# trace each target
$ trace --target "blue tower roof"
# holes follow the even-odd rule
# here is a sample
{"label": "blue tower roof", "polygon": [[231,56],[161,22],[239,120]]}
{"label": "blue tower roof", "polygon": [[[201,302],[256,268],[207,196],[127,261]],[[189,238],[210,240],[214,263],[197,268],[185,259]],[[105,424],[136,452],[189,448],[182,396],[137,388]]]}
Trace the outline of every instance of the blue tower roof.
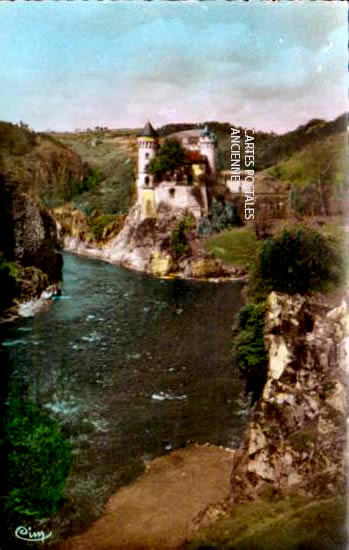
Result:
{"label": "blue tower roof", "polygon": [[140,134],[138,135],[141,137],[152,137],[157,138],[159,135],[153,127],[151,123],[148,121],[147,123]]}
{"label": "blue tower roof", "polygon": [[206,124],[201,132],[201,136],[204,137],[206,137],[212,140],[213,141],[217,141],[217,138],[215,134],[210,130],[209,129],[207,125]]}

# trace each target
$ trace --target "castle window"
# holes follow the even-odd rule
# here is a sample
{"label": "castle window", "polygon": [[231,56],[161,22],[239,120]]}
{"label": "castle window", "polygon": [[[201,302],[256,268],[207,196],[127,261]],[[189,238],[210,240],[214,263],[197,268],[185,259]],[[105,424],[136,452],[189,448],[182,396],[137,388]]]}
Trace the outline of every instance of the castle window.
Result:
{"label": "castle window", "polygon": [[175,194],[175,188],[170,188],[169,190],[169,194],[171,198],[173,198]]}
{"label": "castle window", "polygon": [[149,183],[149,178],[150,177],[146,176],[144,182],[145,180],[145,184],[148,185]]}
{"label": "castle window", "polygon": [[145,158],[149,158],[149,154],[147,151],[145,154]]}

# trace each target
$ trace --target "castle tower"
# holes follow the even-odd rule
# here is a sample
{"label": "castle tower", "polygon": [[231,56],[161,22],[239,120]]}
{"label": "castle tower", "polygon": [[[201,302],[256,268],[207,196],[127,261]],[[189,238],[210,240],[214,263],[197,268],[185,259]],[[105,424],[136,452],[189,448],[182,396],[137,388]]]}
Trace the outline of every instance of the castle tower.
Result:
{"label": "castle tower", "polygon": [[138,152],[138,176],[137,180],[138,194],[141,189],[153,189],[154,179],[152,175],[147,173],[146,167],[150,161],[155,157],[158,146],[158,134],[153,127],[150,122],[148,122],[141,133],[137,138]]}
{"label": "castle tower", "polygon": [[215,134],[208,129],[206,124],[202,131],[199,139],[199,143],[200,153],[207,158],[210,168],[212,176],[215,177],[216,175],[216,154],[217,138]]}
{"label": "castle tower", "polygon": [[142,218],[156,217],[156,208],[154,190],[154,175],[147,173],[147,164],[155,157],[159,144],[159,138],[158,134],[153,127],[150,122],[148,122],[141,133],[137,138],[138,152],[138,165],[137,188],[137,192],[138,200],[141,206],[141,212]]}

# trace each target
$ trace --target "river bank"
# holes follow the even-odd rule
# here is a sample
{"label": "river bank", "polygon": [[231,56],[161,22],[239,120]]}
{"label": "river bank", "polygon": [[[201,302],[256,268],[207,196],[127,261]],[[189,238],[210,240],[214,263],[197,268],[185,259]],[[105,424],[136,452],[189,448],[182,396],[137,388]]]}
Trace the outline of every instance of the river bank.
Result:
{"label": "river bank", "polygon": [[[249,409],[243,394],[243,383],[231,358],[231,331],[234,315],[244,303],[241,295],[242,283],[230,282],[215,284],[194,280],[156,278],[102,261],[88,259],[64,252],[62,295],[53,300],[49,308],[34,316],[22,318],[0,326],[1,333],[0,360],[6,367],[6,385],[13,391],[23,386],[20,397],[39,403],[44,413],[56,419],[72,445],[73,461],[62,510],[47,526],[60,539],[87,530],[103,513],[105,503],[115,491],[136,478],[150,461],[196,442],[203,445],[208,441],[218,446],[237,448],[241,440]],[[17,548],[11,538],[17,524],[10,528],[8,548]]]}
{"label": "river bank", "polygon": [[[266,550],[276,547],[291,550],[302,548],[333,549],[344,550],[347,546],[345,493],[346,489],[346,442],[348,345],[349,339],[348,308],[345,301],[334,308],[318,299],[272,293],[268,300],[269,307],[266,318],[266,341],[269,357],[267,382],[248,422],[243,442],[237,450],[216,448],[211,446],[191,447],[152,461],[146,472],[131,485],[115,493],[108,502],[105,513],[88,531],[58,546],[58,550],[159,550],[185,548],[251,549]],[[226,474],[231,469],[228,484]]]}
{"label": "river bank", "polygon": [[146,548],[160,549],[177,548],[194,535],[199,514],[205,508],[211,507],[229,496],[233,450],[221,448],[210,445],[194,445],[182,450],[178,450],[150,462],[145,473],[129,486],[122,488],[109,499],[102,517],[86,532],[55,546],[55,550],[116,550],[127,549],[138,550]]}
{"label": "river bank", "polygon": [[62,248],[71,252],[91,258],[96,258],[125,267],[134,271],[141,272],[158,277],[175,277],[183,279],[193,279],[213,281],[246,281],[248,272],[243,268],[231,265],[205,251],[203,239],[199,238],[196,230],[187,230],[183,238],[183,254],[177,254],[174,250],[172,240],[174,230],[185,217],[185,211],[175,212],[163,207],[158,211],[157,218],[142,219],[140,209],[140,204],[136,204],[131,209],[120,232],[116,236],[97,242],[88,237],[81,213],[69,210],[70,217],[68,224],[64,209],[56,209],[53,213],[55,217]]}

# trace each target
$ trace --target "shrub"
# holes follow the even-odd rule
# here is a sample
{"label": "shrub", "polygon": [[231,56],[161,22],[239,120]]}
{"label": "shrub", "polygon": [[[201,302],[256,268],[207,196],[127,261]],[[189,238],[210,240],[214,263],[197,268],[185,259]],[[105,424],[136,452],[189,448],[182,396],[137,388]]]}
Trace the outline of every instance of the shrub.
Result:
{"label": "shrub", "polygon": [[246,379],[246,389],[248,393],[252,393],[252,401],[255,402],[259,397],[263,389],[266,380],[267,370],[267,355],[264,344],[264,326],[265,304],[250,304],[245,306],[239,311],[238,318],[238,332],[235,338],[235,357],[241,373]]}
{"label": "shrub", "polygon": [[335,245],[333,239],[326,237],[314,229],[306,226],[296,226],[285,228],[276,236],[268,239],[262,248],[259,258],[256,275],[261,277],[268,289],[292,294],[297,293],[304,294],[312,290],[326,290],[340,283],[344,271],[343,260]]}
{"label": "shrub", "polygon": [[[100,210],[102,214],[126,214],[135,201],[136,195],[136,190],[132,164],[123,162],[118,159],[114,159],[108,167],[106,178],[101,181],[96,181],[95,176],[88,180],[89,190],[85,189],[81,195],[77,195],[73,201],[76,207],[87,215],[89,215],[96,209]],[[101,174],[98,178],[102,178]]]}
{"label": "shrub", "polygon": [[125,219],[125,215],[104,214],[88,219],[88,223],[92,234],[97,241],[105,237],[106,229],[107,227],[111,226],[111,232],[115,235],[121,230]]}
{"label": "shrub", "polygon": [[18,277],[19,271],[17,266],[14,262],[10,262],[0,257],[0,286],[1,290],[0,299],[0,310],[10,306],[13,300],[17,294],[17,287]]}
{"label": "shrub", "polygon": [[102,175],[100,174],[98,170],[91,168],[89,168],[87,174],[84,179],[82,183],[81,190],[80,188],[79,193],[85,192],[86,191],[90,191],[98,185],[103,179]]}
{"label": "shrub", "polygon": [[198,229],[199,235],[209,235],[213,233],[217,233],[229,228],[242,225],[241,219],[238,213],[236,205],[228,201],[226,203],[213,199],[211,204],[210,213],[201,220]]}
{"label": "shrub", "polygon": [[8,512],[16,512],[21,514],[38,518],[48,517],[56,511],[59,504],[69,471],[71,460],[71,453],[70,446],[63,436],[57,422],[41,412],[37,406],[30,402],[25,402],[17,397],[10,397],[8,403],[8,409],[4,422],[4,446],[7,453],[8,463],[7,489],[5,499],[5,506]]}
{"label": "shrub", "polygon": [[182,256],[187,253],[188,249],[188,240],[186,234],[187,231],[193,228],[195,222],[190,216],[185,216],[177,223],[173,230],[171,234],[171,242],[172,250],[176,258]]}
{"label": "shrub", "polygon": [[154,175],[157,180],[161,180],[166,172],[173,172],[177,168],[181,166],[184,160],[184,150],[179,140],[175,138],[168,138],[164,143],[158,152],[155,158],[150,161],[147,167],[148,172]]}

